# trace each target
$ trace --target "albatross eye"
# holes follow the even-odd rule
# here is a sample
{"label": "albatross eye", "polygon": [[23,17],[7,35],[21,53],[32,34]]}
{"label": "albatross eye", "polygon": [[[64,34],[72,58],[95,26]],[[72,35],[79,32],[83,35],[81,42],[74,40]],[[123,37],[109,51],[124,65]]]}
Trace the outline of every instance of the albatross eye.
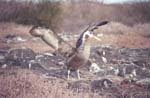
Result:
{"label": "albatross eye", "polygon": [[85,39],[88,39],[89,37],[89,35],[85,35]]}

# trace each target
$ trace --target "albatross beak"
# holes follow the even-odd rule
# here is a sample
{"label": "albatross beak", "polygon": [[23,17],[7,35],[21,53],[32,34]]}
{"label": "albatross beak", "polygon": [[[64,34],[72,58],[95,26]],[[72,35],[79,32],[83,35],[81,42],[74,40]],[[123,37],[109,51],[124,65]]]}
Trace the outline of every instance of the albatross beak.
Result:
{"label": "albatross beak", "polygon": [[101,41],[101,39],[94,35],[93,34],[93,38],[99,41]]}

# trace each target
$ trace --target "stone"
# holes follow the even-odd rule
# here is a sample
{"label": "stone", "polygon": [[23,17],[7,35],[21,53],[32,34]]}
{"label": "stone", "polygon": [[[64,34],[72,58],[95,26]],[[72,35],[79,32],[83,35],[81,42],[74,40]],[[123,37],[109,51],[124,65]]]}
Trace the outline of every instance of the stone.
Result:
{"label": "stone", "polygon": [[[12,65],[16,65],[27,66],[28,65],[29,66],[30,61],[35,59],[36,54],[32,49],[28,48],[21,48],[17,49],[10,49],[7,55],[6,56],[6,62],[8,63]],[[11,63],[8,62],[13,62]]]}
{"label": "stone", "polygon": [[89,69],[89,71],[93,73],[97,73],[97,72],[101,71],[101,70],[98,64],[94,63],[92,63]]}

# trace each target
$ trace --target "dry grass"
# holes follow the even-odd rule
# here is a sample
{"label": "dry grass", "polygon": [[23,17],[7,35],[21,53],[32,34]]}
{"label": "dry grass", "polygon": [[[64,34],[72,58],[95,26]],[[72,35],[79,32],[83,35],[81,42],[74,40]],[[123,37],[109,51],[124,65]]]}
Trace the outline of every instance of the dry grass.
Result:
{"label": "dry grass", "polygon": [[18,69],[12,68],[14,69],[0,69],[0,97],[3,98],[40,98],[77,98],[82,98],[80,97],[89,98],[95,98],[100,97],[98,98],[103,98],[105,97],[101,97],[97,94],[90,92],[91,91],[85,92],[77,92],[70,89],[68,89],[68,82],[64,80],[53,77],[50,76],[48,79],[44,78],[40,72],[37,73],[37,72],[31,70],[23,69]]}
{"label": "dry grass", "polygon": [[[47,77],[46,78],[40,70],[35,70],[21,69],[17,67],[16,68],[6,69],[0,69],[0,97],[3,98],[117,98],[149,98],[149,90],[142,87],[143,86],[139,86],[132,84],[122,84],[119,83],[123,80],[117,80],[121,78],[118,78],[114,76],[112,77],[114,81],[113,80],[114,84],[112,87],[108,88],[102,88],[104,87],[99,85],[101,84],[97,84],[96,83],[97,87],[92,86],[93,81],[96,79],[99,81],[97,78],[89,80],[83,79],[85,80],[81,80],[71,81],[56,77],[52,75],[50,75]],[[88,78],[88,76],[85,77]]]}
{"label": "dry grass", "polygon": [[29,24],[29,26],[25,25],[19,25],[13,22],[0,22],[0,38],[2,38],[7,35],[9,34],[16,35],[23,37],[26,37],[31,35],[28,33],[31,27]]}
{"label": "dry grass", "polygon": [[112,22],[109,24],[99,28],[96,32],[97,36],[99,34],[103,34],[100,38],[103,40],[99,43],[102,44],[104,44],[116,46],[121,47],[138,48],[149,48],[150,41],[149,37],[150,33],[149,32],[149,28],[150,24],[145,24],[135,25],[134,27],[130,27],[120,23]]}
{"label": "dry grass", "polygon": [[[99,37],[103,40],[99,42],[93,42],[94,45],[100,44],[105,45],[110,45],[120,47],[138,48],[149,48],[150,40],[149,35],[150,37],[149,28],[150,24],[142,24],[136,25],[132,27],[124,25],[125,24],[114,22],[110,22],[109,24],[101,27],[97,30],[96,29],[96,34],[99,35],[103,34],[103,35]],[[1,43],[0,41],[1,46],[0,47],[3,48],[8,46],[11,47],[15,48],[26,47],[31,48],[36,52],[41,53],[47,51],[53,51],[53,49],[51,48],[40,39],[41,38],[34,40],[31,39],[35,37],[32,37],[29,33],[29,31],[32,26],[19,25],[15,23],[0,23],[0,35]],[[29,39],[29,41],[21,43],[13,44],[6,44],[2,42],[2,40],[7,34],[17,35],[22,37],[25,38]],[[76,40],[70,42],[74,47],[75,41]]]}

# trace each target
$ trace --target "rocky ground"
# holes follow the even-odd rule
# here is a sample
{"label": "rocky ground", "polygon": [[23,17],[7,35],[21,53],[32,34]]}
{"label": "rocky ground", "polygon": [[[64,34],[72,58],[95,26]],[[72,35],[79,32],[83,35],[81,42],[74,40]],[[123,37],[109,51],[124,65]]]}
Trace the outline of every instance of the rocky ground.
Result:
{"label": "rocky ground", "polygon": [[[60,56],[56,56],[52,54],[52,49],[44,43],[40,39],[31,37],[28,32],[31,27],[27,26],[18,25],[11,23],[13,24],[5,24],[1,24],[0,32],[2,32],[0,38],[1,41],[0,52],[0,98],[71,98],[82,98],[80,97],[89,98],[149,98],[150,96],[149,92],[150,88],[150,41],[149,37],[141,36],[143,35],[133,33],[128,35],[122,31],[118,31],[121,33],[111,33],[108,28],[106,33],[100,33],[99,36],[103,40],[94,44],[91,50],[90,62],[81,71],[81,79],[77,80],[75,75],[73,72],[70,80],[67,80],[66,75],[66,70],[64,62],[64,58]],[[62,36],[65,40],[69,41],[73,45],[75,41],[79,34],[73,34],[71,35]],[[102,30],[98,30],[99,32],[103,32],[104,27]],[[109,27],[113,26],[111,23]]]}

